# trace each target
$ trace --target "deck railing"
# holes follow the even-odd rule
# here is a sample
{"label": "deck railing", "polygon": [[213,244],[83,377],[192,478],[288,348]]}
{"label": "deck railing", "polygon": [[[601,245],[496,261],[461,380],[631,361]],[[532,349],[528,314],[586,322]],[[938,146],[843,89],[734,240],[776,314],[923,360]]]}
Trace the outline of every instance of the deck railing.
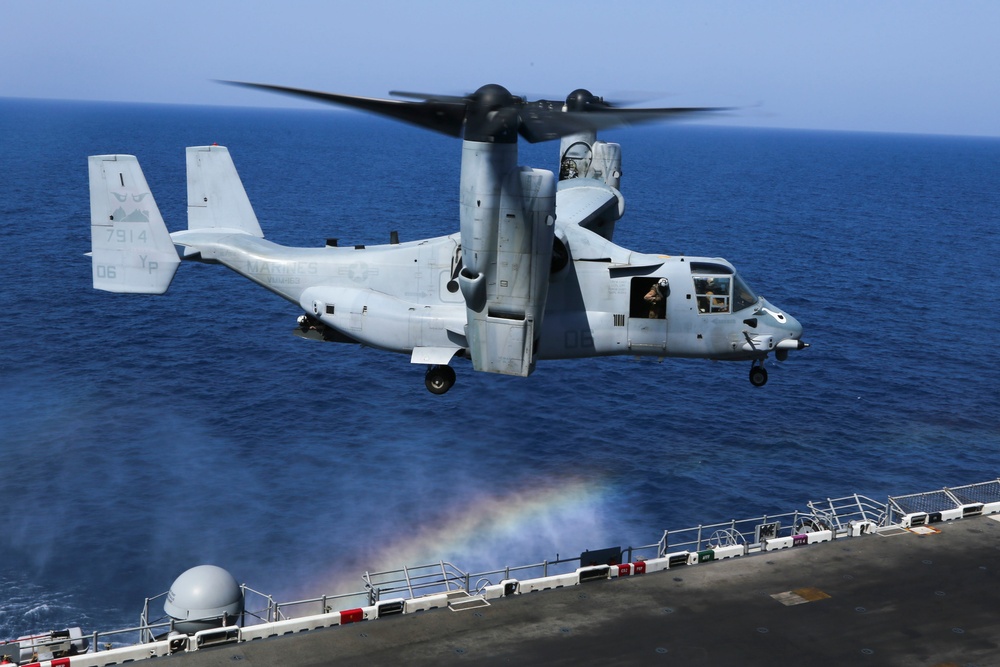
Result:
{"label": "deck railing", "polygon": [[[663,557],[672,551],[694,552],[741,545],[750,553],[769,540],[820,531],[831,531],[835,536],[861,534],[871,530],[856,530],[860,526],[879,528],[898,525],[903,518],[914,513],[948,512],[978,504],[1000,503],[1000,479],[909,495],[891,496],[884,504],[857,494],[840,498],[809,502],[806,510],[696,526],[680,530],[664,531],[658,542],[644,546],[606,549],[599,551],[622,564]],[[352,603],[372,605],[387,597],[408,599],[443,593],[481,594],[487,587],[510,579],[526,579],[564,574],[581,567],[581,557],[562,558],[557,554],[555,559],[473,573],[467,572],[446,561],[362,574],[363,588],[354,592],[277,603],[273,597],[243,585],[245,611],[233,622],[245,627],[349,608]],[[150,615],[151,605],[167,595],[163,593],[145,600],[138,627],[89,634],[89,651],[95,652],[129,644],[147,644],[161,640],[173,630],[174,621],[163,617],[154,620]],[[17,641],[0,642],[0,647]]]}

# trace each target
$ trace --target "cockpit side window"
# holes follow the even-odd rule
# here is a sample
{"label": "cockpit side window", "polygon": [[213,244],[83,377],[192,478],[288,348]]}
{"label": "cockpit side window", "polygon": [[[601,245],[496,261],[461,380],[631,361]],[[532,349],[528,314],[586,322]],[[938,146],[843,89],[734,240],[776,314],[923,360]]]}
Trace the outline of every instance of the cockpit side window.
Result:
{"label": "cockpit side window", "polygon": [[731,276],[694,276],[695,291],[698,307],[700,313],[730,313],[730,298]]}
{"label": "cockpit side window", "polygon": [[740,276],[734,273],[729,266],[708,262],[692,262],[690,266],[693,279],[699,312],[709,314],[737,312],[754,305],[759,299]]}

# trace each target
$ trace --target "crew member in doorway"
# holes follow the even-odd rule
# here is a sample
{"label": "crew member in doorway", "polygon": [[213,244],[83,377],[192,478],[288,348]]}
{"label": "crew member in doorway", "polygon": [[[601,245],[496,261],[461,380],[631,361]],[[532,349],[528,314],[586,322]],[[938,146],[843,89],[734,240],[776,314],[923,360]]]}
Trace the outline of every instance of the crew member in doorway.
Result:
{"label": "crew member in doorway", "polygon": [[644,297],[645,301],[649,302],[649,313],[648,317],[651,319],[665,319],[665,312],[666,298],[669,293],[669,284],[667,278],[662,278],[653,285]]}

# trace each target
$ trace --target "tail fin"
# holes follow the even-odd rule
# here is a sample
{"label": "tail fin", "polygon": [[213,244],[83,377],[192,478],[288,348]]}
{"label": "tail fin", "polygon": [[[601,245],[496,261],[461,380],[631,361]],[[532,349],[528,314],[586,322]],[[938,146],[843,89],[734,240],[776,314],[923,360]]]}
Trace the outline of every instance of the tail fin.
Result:
{"label": "tail fin", "polygon": [[232,230],[263,238],[262,231],[227,148],[222,146],[214,145],[187,148],[188,229],[193,230]]}
{"label": "tail fin", "polygon": [[89,157],[89,178],[90,186],[93,284],[94,288],[112,292],[163,294],[169,286],[180,260],[136,157],[129,155],[100,155]]}

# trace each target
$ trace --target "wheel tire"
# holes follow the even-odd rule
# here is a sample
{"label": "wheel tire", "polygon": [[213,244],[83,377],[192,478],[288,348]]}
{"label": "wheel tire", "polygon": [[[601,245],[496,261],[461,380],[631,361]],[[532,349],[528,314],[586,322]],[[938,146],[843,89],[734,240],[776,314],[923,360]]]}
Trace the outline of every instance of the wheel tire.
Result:
{"label": "wheel tire", "polygon": [[436,365],[429,368],[425,376],[425,387],[432,393],[438,395],[446,393],[454,384],[456,377],[454,369],[447,365]]}
{"label": "wheel tire", "polygon": [[752,385],[756,387],[760,387],[766,384],[768,377],[766,369],[762,366],[753,366],[750,371],[749,378]]}

